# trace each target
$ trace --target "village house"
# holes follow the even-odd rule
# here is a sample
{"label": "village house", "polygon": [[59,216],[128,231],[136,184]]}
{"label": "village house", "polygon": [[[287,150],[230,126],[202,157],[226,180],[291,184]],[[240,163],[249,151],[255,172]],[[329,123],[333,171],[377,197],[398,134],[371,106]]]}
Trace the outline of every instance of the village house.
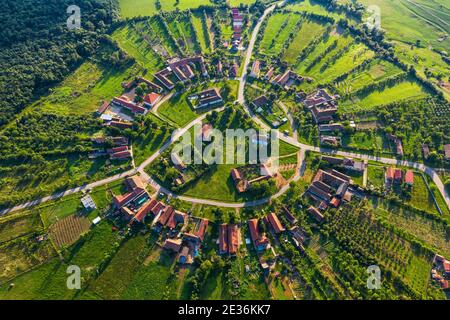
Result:
{"label": "village house", "polygon": [[396,152],[398,156],[402,156],[404,155],[402,141],[397,136],[390,134],[386,134],[387,138],[394,143],[396,148]]}
{"label": "village house", "polygon": [[273,213],[269,213],[265,218],[265,220],[266,224],[270,225],[275,233],[276,235],[285,231],[285,229],[279,220],[276,214],[272,212]]}
{"label": "village house", "polygon": [[149,90],[150,90],[159,94],[162,93],[163,89],[162,87],[158,85],[153,82],[146,79],[142,77],[138,77],[137,80],[138,84],[140,83],[144,83],[148,86]]}
{"label": "village house", "polygon": [[[344,128],[342,124],[338,123],[334,123],[330,124],[321,124],[317,127],[319,127],[319,132],[328,132],[343,131]],[[317,114],[318,118],[314,117],[315,121],[319,123],[323,118],[322,117],[320,114]],[[314,113],[312,114],[314,115]]]}
{"label": "village house", "polygon": [[268,81],[269,80],[273,77],[274,71],[274,67],[270,67],[266,74],[265,73],[264,79]]}
{"label": "village house", "polygon": [[247,180],[243,178],[242,174],[241,173],[238,169],[232,169],[230,173],[231,176],[235,185],[236,190],[240,193],[243,193],[247,191],[249,187],[249,184]]}
{"label": "village house", "polygon": [[101,106],[98,109],[96,113],[100,116],[100,115],[104,114],[105,111],[109,108],[110,104],[110,102],[108,101],[104,101],[106,102],[103,102]]}
{"label": "village house", "polygon": [[238,8],[232,8],[231,11],[232,11],[233,27],[238,27],[242,28],[244,24],[244,19],[242,15],[240,13]]}
{"label": "village house", "polygon": [[313,216],[318,222],[322,222],[324,220],[324,216],[323,215],[318,209],[313,206],[312,206],[308,208],[307,212]]}
{"label": "village house", "polygon": [[180,251],[182,244],[182,239],[166,239],[163,246],[164,249],[177,253]]}
{"label": "village house", "polygon": [[268,249],[270,244],[268,238],[263,234],[259,231],[258,223],[258,219],[252,219],[248,221],[248,222],[251,238],[253,242],[254,246],[257,251],[262,251]]}
{"label": "village house", "polygon": [[295,217],[286,206],[283,206],[283,212],[284,210],[285,217],[287,220],[291,225],[295,225],[298,221]]}
{"label": "village house", "polygon": [[239,248],[240,234],[239,227],[235,224],[221,224],[219,227],[219,254],[225,254],[236,255]]}
{"label": "village house", "polygon": [[153,92],[146,95],[145,96],[143,102],[144,100],[144,105],[150,109],[154,107],[161,99],[161,96],[158,94]]}
{"label": "village house", "polygon": [[365,166],[364,162],[360,161],[355,161],[354,159],[348,158],[339,158],[328,156],[322,156],[321,159],[333,165],[345,168],[346,169],[355,171],[359,172],[363,172],[365,170]]}
{"label": "village house", "polygon": [[260,112],[270,104],[270,100],[264,95],[261,96],[252,101],[252,104],[255,109],[256,112]]}
{"label": "village house", "polygon": [[411,187],[414,185],[414,172],[411,170],[407,170],[406,172],[404,181],[405,183],[406,184]]}
{"label": "village house", "polygon": [[190,232],[184,234],[184,238],[187,240],[192,242],[198,246],[199,245],[203,242],[209,222],[207,219],[199,218],[192,218],[192,222],[194,223],[193,230]]}
{"label": "village house", "polygon": [[112,103],[116,105],[127,109],[133,113],[134,114],[146,114],[149,110],[145,108],[135,102],[131,101],[129,97],[128,97],[124,95],[122,96],[113,98]]}
{"label": "village house", "polygon": [[340,204],[342,198],[343,199],[348,191],[348,187],[353,183],[350,177],[336,170],[332,169],[330,172],[319,170],[313,180],[312,183],[307,190],[307,194],[315,200],[324,202],[324,204],[330,205],[337,208]]}
{"label": "village house", "polygon": [[109,122],[108,121],[107,125],[121,129],[131,129],[133,125],[131,122],[120,120],[113,120]]}
{"label": "village house", "polygon": [[229,78],[233,79],[237,78],[239,73],[239,69],[238,65],[234,62],[231,66],[229,70]]}
{"label": "village house", "polygon": [[252,78],[259,78],[260,72],[260,64],[261,64],[259,60],[255,60],[253,63],[250,74],[248,75]]}
{"label": "village house", "polygon": [[175,82],[179,81],[184,83],[194,78],[195,76],[193,69],[197,65],[199,66],[200,70],[202,76],[208,76],[208,74],[203,57],[201,56],[189,57],[191,58],[177,59],[171,61],[166,68],[156,73],[155,77],[166,89],[171,90],[175,87],[174,80]]}
{"label": "village house", "polygon": [[303,77],[300,76],[291,70],[288,70],[284,73],[279,75],[272,79],[271,83],[280,87],[283,88],[287,89],[291,86],[303,80]]}
{"label": "village house", "polygon": [[191,99],[195,99],[196,102],[197,100],[197,104],[193,106],[195,110],[196,109],[204,108],[213,106],[222,105],[224,102],[220,94],[220,92],[218,88],[211,88],[213,89],[208,89],[204,91],[203,91],[196,95],[191,97]]}

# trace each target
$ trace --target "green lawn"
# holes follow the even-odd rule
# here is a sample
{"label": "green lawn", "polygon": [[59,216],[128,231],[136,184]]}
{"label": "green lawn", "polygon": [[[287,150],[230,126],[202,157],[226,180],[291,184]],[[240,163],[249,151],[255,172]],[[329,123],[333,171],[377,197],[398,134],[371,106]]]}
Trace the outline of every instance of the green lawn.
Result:
{"label": "green lawn", "polygon": [[301,18],[301,16],[297,14],[292,14],[276,13],[271,15],[268,21],[267,20],[267,25],[264,31],[264,35],[259,46],[259,53],[270,55],[274,55],[278,54],[281,50],[290,33],[292,32],[298,22]]}

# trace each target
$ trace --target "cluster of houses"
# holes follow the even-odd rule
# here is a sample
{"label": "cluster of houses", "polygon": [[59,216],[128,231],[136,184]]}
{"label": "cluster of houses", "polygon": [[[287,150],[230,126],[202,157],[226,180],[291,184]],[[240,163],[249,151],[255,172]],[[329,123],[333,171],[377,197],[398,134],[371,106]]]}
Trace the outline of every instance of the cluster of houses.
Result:
{"label": "cluster of houses", "polygon": [[[100,115],[101,119],[109,125],[115,126],[121,128],[126,128],[131,127],[131,123],[128,121],[124,121],[120,117],[116,117],[111,113],[107,113],[108,109],[112,106],[123,108],[135,115],[144,115],[162,99],[161,93],[164,89],[162,87],[142,77],[137,77],[127,83],[123,83],[122,86],[125,91],[125,93],[119,97],[115,97],[109,102],[107,101],[103,103],[97,111],[97,114]],[[135,91],[137,86],[142,83],[144,83],[148,89],[143,98],[143,102],[136,102],[135,99],[136,95]]]}
{"label": "cluster of houses", "polygon": [[169,62],[167,67],[161,70],[154,75],[155,79],[160,83],[169,91],[175,88],[175,84],[178,82],[185,83],[195,78],[195,74],[194,70],[199,69],[202,76],[207,77],[208,73],[204,60],[203,56],[196,56],[180,59],[176,58]]}
{"label": "cluster of houses", "polygon": [[[286,206],[282,206],[285,221],[285,226],[280,220],[276,213],[272,212],[263,217],[262,221],[264,222],[270,232],[275,236],[283,234],[287,232],[290,236],[295,246],[302,252],[304,252],[304,243],[308,238],[305,231],[297,225],[298,220],[295,217]],[[258,219],[255,218],[248,221],[248,225],[252,244],[257,252],[260,253],[270,249],[270,242],[265,233],[261,231]],[[260,259],[261,265],[264,270],[271,269],[267,262]]]}
{"label": "cluster of houses", "polygon": [[232,8],[231,11],[233,23],[233,33],[231,41],[232,49],[237,51],[239,48],[242,41],[242,29],[244,25],[244,18],[242,14],[240,13],[238,8]]}
{"label": "cluster of houses", "polygon": [[408,187],[413,187],[414,183],[414,173],[412,170],[408,170],[404,173],[402,169],[390,167],[389,166],[386,170],[385,175],[385,184],[387,188],[389,188],[394,185],[402,185],[404,182]]}
{"label": "cluster of houses", "polygon": [[320,223],[324,218],[322,213],[329,207],[338,208],[343,201],[350,202],[353,195],[349,188],[353,183],[352,178],[334,169],[327,171],[320,169],[317,173],[308,189],[307,189],[306,194],[318,204],[318,206],[311,206],[307,211]]}
{"label": "cluster of houses", "polygon": [[[169,214],[165,214],[163,218],[158,218],[156,224],[159,224],[159,228],[167,227],[170,231],[163,245],[163,249],[170,251],[177,254],[177,259],[180,264],[191,264],[194,262],[194,258],[198,255],[200,248],[204,240],[209,222],[207,219],[192,217],[187,217],[186,214],[178,212],[171,208]],[[180,230],[176,230],[177,224],[182,226]]]}
{"label": "cluster of houses", "polygon": [[432,279],[438,283],[442,289],[447,290],[449,287],[448,281],[450,278],[450,261],[446,260],[443,256],[436,254],[433,261],[433,267],[431,271],[431,275]]}
{"label": "cluster of houses", "polygon": [[265,163],[260,166],[260,175],[250,180],[246,176],[245,171],[249,166],[237,168],[232,169],[230,173],[232,179],[234,183],[236,189],[239,193],[243,193],[247,192],[250,188],[252,184],[266,180],[271,179],[274,175]]}
{"label": "cluster of houses", "polygon": [[[109,156],[111,160],[124,160],[129,159],[133,157],[132,151],[129,147],[129,142],[128,138],[124,137],[97,137],[91,139],[95,146],[102,146],[103,148],[102,150],[98,150],[90,154],[88,158],[92,159],[100,157]],[[107,144],[113,146],[105,150],[104,146]]]}
{"label": "cluster of houses", "polygon": [[333,123],[336,114],[338,110],[337,105],[337,99],[340,98],[336,95],[332,96],[324,89],[320,89],[315,92],[307,96],[302,102],[306,109],[310,111],[314,120],[318,126],[321,136],[320,138],[321,144],[327,144],[333,146],[338,146],[342,143],[340,137],[333,136],[328,134],[337,131],[341,131],[344,127],[339,123]]}

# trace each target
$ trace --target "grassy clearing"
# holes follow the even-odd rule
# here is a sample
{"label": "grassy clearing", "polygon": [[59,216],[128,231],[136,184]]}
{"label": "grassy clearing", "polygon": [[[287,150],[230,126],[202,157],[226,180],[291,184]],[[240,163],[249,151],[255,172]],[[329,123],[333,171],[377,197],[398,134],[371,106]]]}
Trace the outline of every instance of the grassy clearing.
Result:
{"label": "grassy clearing", "polygon": [[192,15],[193,27],[195,28],[197,36],[198,36],[198,41],[202,52],[206,53],[210,53],[211,51],[210,44],[211,40],[211,36],[208,29],[207,23],[204,18],[203,14],[194,14]]}
{"label": "grassy clearing", "polygon": [[287,6],[286,7],[287,10],[297,12],[306,12],[320,15],[325,16],[329,16],[334,18],[338,20],[346,17],[340,14],[328,11],[327,9],[318,2],[313,0],[305,0],[303,1],[297,1]]}
{"label": "grassy clearing", "polygon": [[39,216],[36,212],[20,212],[22,213],[11,214],[0,219],[0,243],[6,242],[18,237],[24,236],[24,235],[36,232],[41,231],[43,227],[41,220]]}
{"label": "grassy clearing", "polygon": [[369,165],[368,168],[368,185],[372,184],[375,187],[379,188],[383,187],[385,180],[385,172],[384,167],[374,166]]}
{"label": "grassy clearing", "polygon": [[[139,16],[150,16],[158,13],[158,9],[156,5],[157,0],[120,0],[119,3],[120,13],[122,18],[129,18]],[[177,9],[182,10],[191,9],[196,8],[203,5],[213,5],[209,0],[160,0],[161,6],[161,10],[168,11],[172,11]]]}

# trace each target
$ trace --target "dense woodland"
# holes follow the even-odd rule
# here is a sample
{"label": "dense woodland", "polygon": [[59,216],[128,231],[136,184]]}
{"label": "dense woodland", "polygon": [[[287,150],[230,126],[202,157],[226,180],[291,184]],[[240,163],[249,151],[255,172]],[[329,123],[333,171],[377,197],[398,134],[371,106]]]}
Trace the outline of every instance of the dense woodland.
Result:
{"label": "dense woodland", "polygon": [[[43,93],[47,88],[58,83],[73,70],[87,57],[91,56],[97,49],[102,35],[107,29],[111,21],[112,12],[108,1],[104,0],[7,0],[0,2],[0,101],[0,127],[6,124],[10,119],[36,96]],[[70,16],[66,12],[69,5],[78,5],[81,10],[81,17],[82,29],[70,32],[65,23]]]}

